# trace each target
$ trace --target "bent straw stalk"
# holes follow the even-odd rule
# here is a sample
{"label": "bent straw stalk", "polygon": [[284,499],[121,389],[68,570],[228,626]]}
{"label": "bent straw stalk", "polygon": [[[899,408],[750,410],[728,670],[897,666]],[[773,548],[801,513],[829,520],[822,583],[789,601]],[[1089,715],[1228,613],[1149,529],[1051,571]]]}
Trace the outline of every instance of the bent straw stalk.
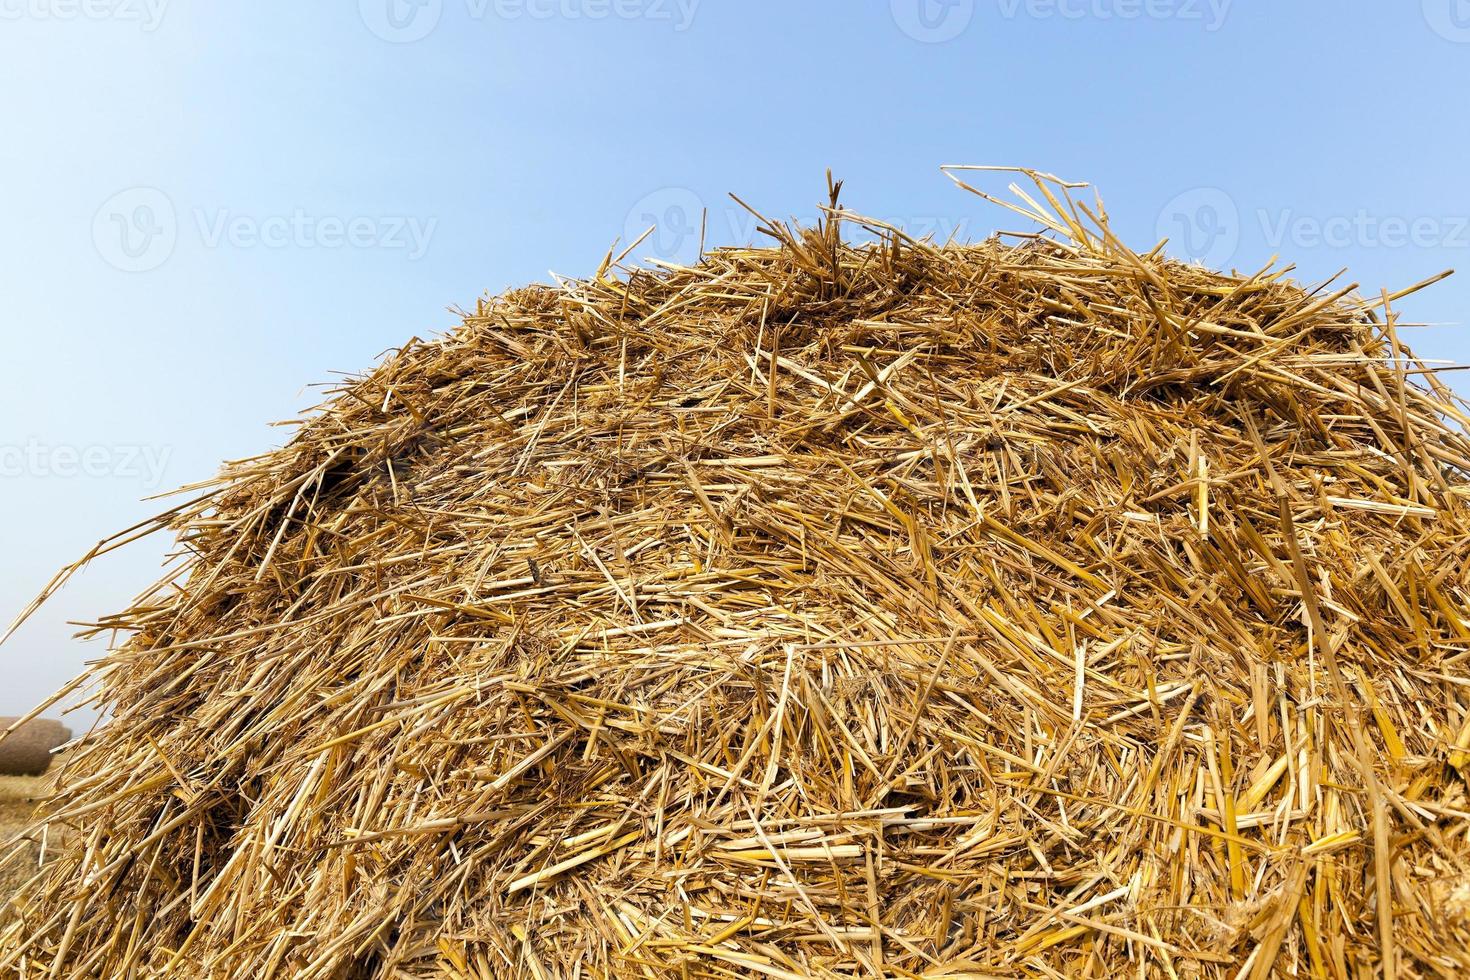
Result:
{"label": "bent straw stalk", "polygon": [[[97,549],[164,528],[177,535],[187,565],[96,629],[127,636],[88,677],[110,721],[71,752],[41,819],[64,844],[0,916],[0,975],[14,977],[675,978],[1463,976],[1470,967],[1470,684],[1470,448],[1462,405],[1399,340],[1395,296],[1295,285],[1283,269],[1229,275],[1126,249],[1070,184],[1032,172],[1017,205],[1044,233],[972,244],[922,242],[832,205],[817,228],[765,224],[771,247],[715,249],[694,266],[628,270],[610,255],[593,277],[483,299],[446,338],[414,341],[333,395],[282,450],[234,465],[195,499]],[[868,228],[866,244],[844,241],[843,226]]]}

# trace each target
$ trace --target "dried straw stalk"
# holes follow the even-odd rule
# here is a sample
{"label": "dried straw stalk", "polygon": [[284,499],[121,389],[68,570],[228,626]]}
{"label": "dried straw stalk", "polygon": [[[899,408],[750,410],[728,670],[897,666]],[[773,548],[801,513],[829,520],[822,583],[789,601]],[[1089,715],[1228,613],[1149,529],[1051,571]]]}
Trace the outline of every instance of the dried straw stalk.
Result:
{"label": "dried straw stalk", "polygon": [[1057,179],[1035,173],[1020,206],[1050,234],[942,247],[868,221],[877,243],[843,244],[844,210],[806,231],[768,223],[774,247],[715,250],[693,268],[627,271],[611,255],[594,277],[482,300],[449,337],[413,343],[339,390],[281,451],[234,465],[199,497],[98,550],[167,526],[185,549],[184,569],[97,628],[129,635],[89,676],[113,720],[71,754],[44,819],[69,835],[63,854],[16,897],[0,929],[0,975],[17,977],[586,978],[1463,976],[1470,967],[1470,680],[1470,452],[1461,405],[1399,341],[1393,297],[1295,285],[1279,270],[1229,276],[1129,250]]}

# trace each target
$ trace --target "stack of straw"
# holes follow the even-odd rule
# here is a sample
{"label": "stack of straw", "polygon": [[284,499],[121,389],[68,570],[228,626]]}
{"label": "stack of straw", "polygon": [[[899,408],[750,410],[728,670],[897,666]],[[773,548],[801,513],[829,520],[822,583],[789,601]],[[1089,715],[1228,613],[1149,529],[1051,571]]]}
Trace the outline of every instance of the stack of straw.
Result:
{"label": "stack of straw", "polygon": [[38,776],[44,774],[51,764],[53,752],[71,739],[71,732],[59,722],[47,719],[25,721],[12,717],[0,717],[0,776],[9,777]]}
{"label": "stack of straw", "polygon": [[[89,675],[112,722],[71,754],[44,820],[69,832],[63,854],[15,898],[0,926],[0,975],[20,977],[663,978],[1463,976],[1470,967],[1470,683],[1470,448],[1460,404],[1400,342],[1394,296],[1293,284],[1282,269],[1230,276],[1128,250],[1062,181],[1036,173],[1021,205],[1045,233],[973,244],[922,242],[833,206],[815,229],[766,223],[773,247],[715,250],[694,267],[627,271],[611,253],[594,277],[484,299],[449,337],[411,344],[340,389],[283,450],[241,463],[157,523],[178,533],[187,563],[127,612],[95,625],[131,636]],[[844,242],[856,223],[877,241]]]}

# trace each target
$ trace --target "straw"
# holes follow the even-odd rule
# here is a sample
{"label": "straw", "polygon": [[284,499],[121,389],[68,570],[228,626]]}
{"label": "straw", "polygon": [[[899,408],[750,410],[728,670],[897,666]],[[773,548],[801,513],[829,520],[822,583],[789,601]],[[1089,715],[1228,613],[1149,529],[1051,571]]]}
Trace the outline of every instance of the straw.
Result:
{"label": "straw", "polygon": [[714,249],[692,267],[627,268],[609,257],[594,276],[482,299],[448,337],[414,341],[336,391],[281,450],[234,465],[154,525],[178,536],[183,569],[95,628],[127,636],[88,676],[109,722],[70,752],[42,819],[66,844],[0,917],[0,975],[19,977],[687,978],[1460,976],[1470,970],[1470,680],[1470,450],[1464,405],[1401,343],[1400,297],[1297,285],[1280,269],[1229,275],[1127,249],[1070,184],[1031,171],[1018,205],[1045,233],[940,246],[842,209],[832,186],[826,220],[809,229],[764,220],[771,247]]}
{"label": "straw", "polygon": [[53,751],[70,740],[71,732],[59,722],[47,719],[25,722],[13,717],[0,717],[0,776],[20,777],[43,775],[51,764]]}

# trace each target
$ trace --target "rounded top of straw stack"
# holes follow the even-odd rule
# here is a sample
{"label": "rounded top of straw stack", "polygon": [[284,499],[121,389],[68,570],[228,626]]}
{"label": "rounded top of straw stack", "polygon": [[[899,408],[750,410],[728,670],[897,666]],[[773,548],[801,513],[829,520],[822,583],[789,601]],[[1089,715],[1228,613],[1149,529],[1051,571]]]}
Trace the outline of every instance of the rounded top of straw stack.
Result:
{"label": "rounded top of straw stack", "polygon": [[[1277,270],[1231,276],[1125,249],[1062,182],[1037,173],[1025,206],[1051,236],[943,247],[837,210],[816,229],[767,224],[773,247],[712,251],[696,267],[625,271],[610,257],[595,276],[482,300],[449,337],[410,344],[337,392],[283,450],[232,466],[218,485],[163,517],[195,556],[188,570],[111,622],[134,634],[98,668],[112,721],[72,757],[49,819],[79,828],[49,874],[24,889],[0,929],[0,974],[306,977],[908,977],[1146,973],[1217,977],[1383,969],[1441,975],[1468,968],[1466,911],[1448,899],[1467,875],[1465,774],[1470,747],[1462,674],[1470,632],[1466,419],[1443,385],[1398,342],[1394,297],[1298,286]],[[844,243],[842,226],[867,226],[876,241]]]}

